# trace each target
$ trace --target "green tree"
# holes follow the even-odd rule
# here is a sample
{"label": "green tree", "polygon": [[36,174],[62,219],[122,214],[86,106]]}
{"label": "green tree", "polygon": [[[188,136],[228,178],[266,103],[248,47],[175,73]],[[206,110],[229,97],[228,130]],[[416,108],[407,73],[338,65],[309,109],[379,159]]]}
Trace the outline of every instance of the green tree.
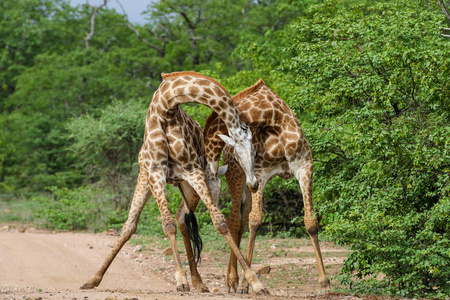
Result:
{"label": "green tree", "polygon": [[104,190],[108,190],[112,196],[112,200],[119,211],[127,208],[133,194],[139,167],[137,163],[137,158],[143,139],[146,112],[148,105],[147,101],[137,100],[132,100],[123,103],[117,100],[100,112],[100,116],[96,118],[89,114],[74,118],[68,125],[68,137],[72,142],[70,149],[78,158],[77,167],[83,170],[85,177],[85,183],[99,183]]}
{"label": "green tree", "polygon": [[[0,140],[4,146],[0,150],[1,163],[0,174],[0,187],[8,191],[17,189],[42,190],[44,186],[55,185],[60,186],[78,184],[80,178],[79,173],[73,167],[73,158],[66,150],[67,140],[62,137],[65,133],[65,124],[68,119],[90,110],[107,106],[114,98],[125,99],[142,96],[149,96],[152,92],[148,85],[150,81],[146,71],[152,63],[146,56],[151,57],[154,50],[145,48],[124,24],[124,17],[110,10],[103,10],[98,13],[95,34],[90,41],[89,49],[85,48],[84,38],[89,29],[89,21],[92,13],[90,7],[67,8],[65,2],[51,1],[43,9],[46,17],[41,22],[49,28],[49,44],[57,44],[57,47],[39,45],[42,36],[30,34],[28,44],[35,38],[40,48],[33,52],[33,56],[28,66],[22,68],[20,73],[15,74],[12,93],[0,103],[5,109],[0,119]],[[36,1],[23,4],[32,11],[41,9],[41,2]],[[20,19],[16,22],[27,22],[26,21]],[[24,49],[30,48],[23,44]],[[18,12],[22,9],[19,5]]]}
{"label": "green tree", "polygon": [[148,32],[159,40],[158,46],[161,50],[161,54],[170,60],[174,61],[173,65],[185,70],[193,69],[198,70],[208,69],[218,62],[222,67],[222,72],[230,73],[243,67],[243,61],[230,55],[244,37],[250,34],[254,36],[264,36],[267,31],[280,29],[295,16],[295,11],[288,9],[277,9],[281,1],[248,1],[244,0],[228,2],[213,0],[204,1],[192,0],[159,0],[150,5],[148,13],[150,21],[146,26]]}
{"label": "green tree", "polygon": [[[327,233],[339,244],[351,245],[352,252],[345,262],[339,279],[356,291],[385,293],[410,297],[448,297],[450,293],[450,227],[450,194],[450,104],[449,100],[450,70],[449,41],[440,36],[439,31],[444,18],[437,6],[428,8],[414,2],[381,3],[370,7],[363,5],[345,8],[332,0],[311,9],[312,17],[299,19],[283,31],[284,37],[292,41],[283,49],[286,57],[281,65],[282,71],[288,74],[297,85],[301,86],[293,101],[304,115],[302,124],[312,146],[315,159],[315,197],[319,212],[325,219]],[[384,279],[376,279],[380,273]]]}
{"label": "green tree", "polygon": [[[17,1],[5,0],[0,5],[0,84],[0,112],[5,110],[4,102],[8,96],[14,93],[16,85],[16,78],[28,67],[32,66],[37,55],[48,51],[59,52],[72,46],[80,24],[75,9],[69,6],[68,1],[62,0],[21,0]],[[59,41],[65,40],[64,45]]]}

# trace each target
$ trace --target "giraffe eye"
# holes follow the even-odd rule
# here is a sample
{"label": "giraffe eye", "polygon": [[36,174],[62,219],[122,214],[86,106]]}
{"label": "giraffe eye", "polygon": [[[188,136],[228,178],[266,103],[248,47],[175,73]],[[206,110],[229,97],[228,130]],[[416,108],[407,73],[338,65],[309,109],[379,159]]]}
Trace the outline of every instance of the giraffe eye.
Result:
{"label": "giraffe eye", "polygon": [[237,158],[236,160],[236,156],[233,157],[233,158],[236,163],[238,163]]}
{"label": "giraffe eye", "polygon": [[255,159],[258,157],[258,153],[259,152],[255,151]]}

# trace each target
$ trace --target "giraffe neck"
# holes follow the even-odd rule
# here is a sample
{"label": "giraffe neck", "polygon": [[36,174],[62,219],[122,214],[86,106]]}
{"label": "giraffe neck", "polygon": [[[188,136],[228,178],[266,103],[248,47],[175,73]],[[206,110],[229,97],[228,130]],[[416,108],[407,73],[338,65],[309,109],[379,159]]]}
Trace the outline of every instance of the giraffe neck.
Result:
{"label": "giraffe neck", "polygon": [[204,144],[205,166],[205,174],[207,178],[215,178],[218,172],[220,156],[225,143],[219,138],[218,134],[227,134],[227,129],[225,125],[216,113],[212,113],[208,118],[205,124],[203,133],[204,137]]}
{"label": "giraffe neck", "polygon": [[192,72],[175,72],[177,73],[162,74],[163,80],[152,102],[157,109],[157,114],[164,120],[169,120],[173,116],[173,112],[177,109],[180,104],[187,103],[198,103],[207,106],[213,110],[224,123],[230,135],[234,138],[240,140],[244,138],[245,134],[242,128],[242,124],[239,118],[239,115],[231,98],[223,86],[214,80],[198,73]]}

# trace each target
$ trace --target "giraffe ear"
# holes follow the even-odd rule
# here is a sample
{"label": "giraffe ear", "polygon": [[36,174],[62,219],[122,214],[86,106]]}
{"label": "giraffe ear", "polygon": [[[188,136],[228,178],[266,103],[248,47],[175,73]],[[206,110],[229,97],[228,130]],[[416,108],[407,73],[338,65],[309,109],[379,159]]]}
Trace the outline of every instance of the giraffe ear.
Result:
{"label": "giraffe ear", "polygon": [[235,143],[234,139],[231,138],[225,135],[219,134],[217,135],[227,144],[234,147],[236,143]]}
{"label": "giraffe ear", "polygon": [[228,165],[223,165],[225,166],[220,166],[218,170],[218,177],[219,177],[225,174],[228,168]]}

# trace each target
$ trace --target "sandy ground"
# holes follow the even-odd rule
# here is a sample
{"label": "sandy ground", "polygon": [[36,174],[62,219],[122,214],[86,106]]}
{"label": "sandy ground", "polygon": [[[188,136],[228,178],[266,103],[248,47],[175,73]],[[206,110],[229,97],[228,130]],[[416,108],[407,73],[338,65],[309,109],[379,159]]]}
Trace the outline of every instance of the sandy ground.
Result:
{"label": "sandy ground", "polygon": [[[216,299],[351,299],[350,296],[336,295],[332,297],[317,285],[306,282],[303,291],[295,293],[285,290],[270,289],[270,296],[228,294],[223,286],[225,270],[199,269],[206,283],[210,287],[211,293],[202,294],[193,289],[188,293],[181,293],[176,291],[173,279],[173,262],[169,256],[162,259],[161,253],[154,255],[148,251],[137,252],[136,247],[126,244],[107,272],[99,287],[92,290],[80,290],[79,287],[92,276],[103,261],[118,237],[104,234],[64,233],[43,233],[28,231],[21,233],[16,230],[2,230],[0,234],[0,299],[27,299],[31,300],[44,299],[197,299],[205,298]],[[305,259],[303,263],[308,264],[314,263]],[[280,261],[273,262],[279,265]],[[315,278],[310,281],[315,282]]]}

